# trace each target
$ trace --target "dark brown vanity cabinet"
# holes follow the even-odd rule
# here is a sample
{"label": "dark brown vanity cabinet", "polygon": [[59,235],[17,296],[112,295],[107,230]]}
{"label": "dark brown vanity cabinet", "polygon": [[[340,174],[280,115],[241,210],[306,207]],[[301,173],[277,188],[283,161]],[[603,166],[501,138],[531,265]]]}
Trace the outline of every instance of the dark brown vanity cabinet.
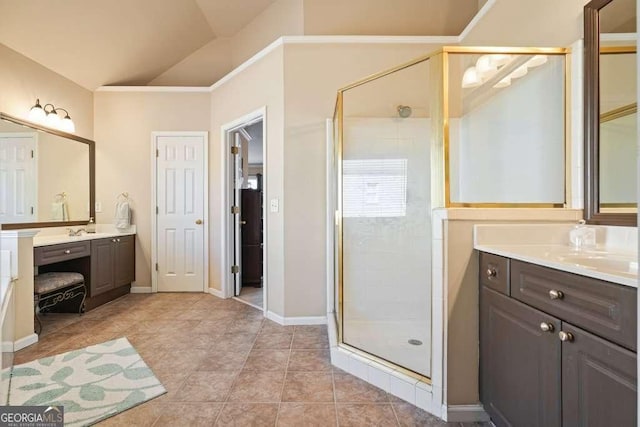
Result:
{"label": "dark brown vanity cabinet", "polygon": [[629,340],[636,330],[636,289],[484,253],[480,253],[480,400],[496,426],[637,426],[636,406],[637,386],[635,340]]}
{"label": "dark brown vanity cabinet", "polygon": [[91,283],[89,292],[92,297],[96,296],[121,286],[129,284],[135,280],[135,258],[134,235],[126,235],[128,236],[91,240]]}

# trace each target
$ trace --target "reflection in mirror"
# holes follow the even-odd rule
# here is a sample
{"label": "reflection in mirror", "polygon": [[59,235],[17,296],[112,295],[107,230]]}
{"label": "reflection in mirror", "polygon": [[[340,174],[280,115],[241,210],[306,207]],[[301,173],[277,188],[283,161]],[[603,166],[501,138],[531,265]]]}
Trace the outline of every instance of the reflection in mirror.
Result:
{"label": "reflection in mirror", "polygon": [[90,145],[0,119],[0,224],[45,222],[56,221],[89,221],[90,186]]}
{"label": "reflection in mirror", "polygon": [[563,49],[556,54],[511,54],[503,53],[487,54],[459,53],[449,54],[449,136],[450,194],[451,206],[488,205],[516,205],[562,207],[565,202],[565,57]]}
{"label": "reflection in mirror", "polygon": [[584,6],[584,218],[588,223],[597,224],[633,226],[637,225],[637,204],[636,187],[637,167],[637,150],[636,146],[637,134],[636,114],[637,109],[636,16],[636,0],[593,0]]}

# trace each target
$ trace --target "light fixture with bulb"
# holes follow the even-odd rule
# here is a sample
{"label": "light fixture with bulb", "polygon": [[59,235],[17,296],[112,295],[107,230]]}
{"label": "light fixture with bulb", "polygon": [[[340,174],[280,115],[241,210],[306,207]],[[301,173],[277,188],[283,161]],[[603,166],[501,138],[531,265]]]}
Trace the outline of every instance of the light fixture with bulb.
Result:
{"label": "light fixture with bulb", "polygon": [[[462,88],[471,88],[479,86],[493,77],[501,67],[503,67],[513,60],[513,56],[508,54],[487,54],[479,57],[474,65],[467,68],[463,74],[462,83]],[[529,69],[545,64],[548,60],[546,55],[534,55],[528,60],[495,84],[493,88],[503,88],[509,86],[513,79],[521,78],[527,74]]]}
{"label": "light fixture with bulb", "polygon": [[[28,116],[29,120],[37,123],[42,124],[54,129],[58,129],[66,132],[73,133],[75,132],[75,126],[67,110],[63,108],[56,107],[52,104],[49,103],[44,105],[44,107],[40,105],[39,99],[37,99],[35,105],[30,110]],[[57,111],[64,112],[65,116],[61,117]]]}

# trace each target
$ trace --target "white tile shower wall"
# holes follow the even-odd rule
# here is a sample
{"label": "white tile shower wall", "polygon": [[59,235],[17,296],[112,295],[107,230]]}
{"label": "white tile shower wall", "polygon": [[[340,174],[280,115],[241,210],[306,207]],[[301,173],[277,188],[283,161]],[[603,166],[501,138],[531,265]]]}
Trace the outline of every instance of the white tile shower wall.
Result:
{"label": "white tile shower wall", "polygon": [[[394,118],[353,118],[345,121],[345,140],[343,158],[344,175],[343,264],[344,281],[343,300],[343,340],[347,343],[425,375],[430,376],[431,330],[427,326],[431,317],[431,286],[430,282],[431,242],[429,147],[429,120],[425,118],[398,119]],[[407,342],[410,338],[424,342],[422,346],[412,347]],[[401,197],[388,197],[394,193]],[[398,265],[406,266],[399,270]]]}

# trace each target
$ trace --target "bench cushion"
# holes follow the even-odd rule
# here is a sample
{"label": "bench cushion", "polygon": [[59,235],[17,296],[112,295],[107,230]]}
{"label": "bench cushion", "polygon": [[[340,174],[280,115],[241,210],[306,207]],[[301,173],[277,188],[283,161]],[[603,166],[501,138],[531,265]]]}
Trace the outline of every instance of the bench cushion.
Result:
{"label": "bench cushion", "polygon": [[84,278],[82,274],[75,272],[52,272],[40,274],[34,277],[34,293],[40,295],[73,285],[84,283]]}

